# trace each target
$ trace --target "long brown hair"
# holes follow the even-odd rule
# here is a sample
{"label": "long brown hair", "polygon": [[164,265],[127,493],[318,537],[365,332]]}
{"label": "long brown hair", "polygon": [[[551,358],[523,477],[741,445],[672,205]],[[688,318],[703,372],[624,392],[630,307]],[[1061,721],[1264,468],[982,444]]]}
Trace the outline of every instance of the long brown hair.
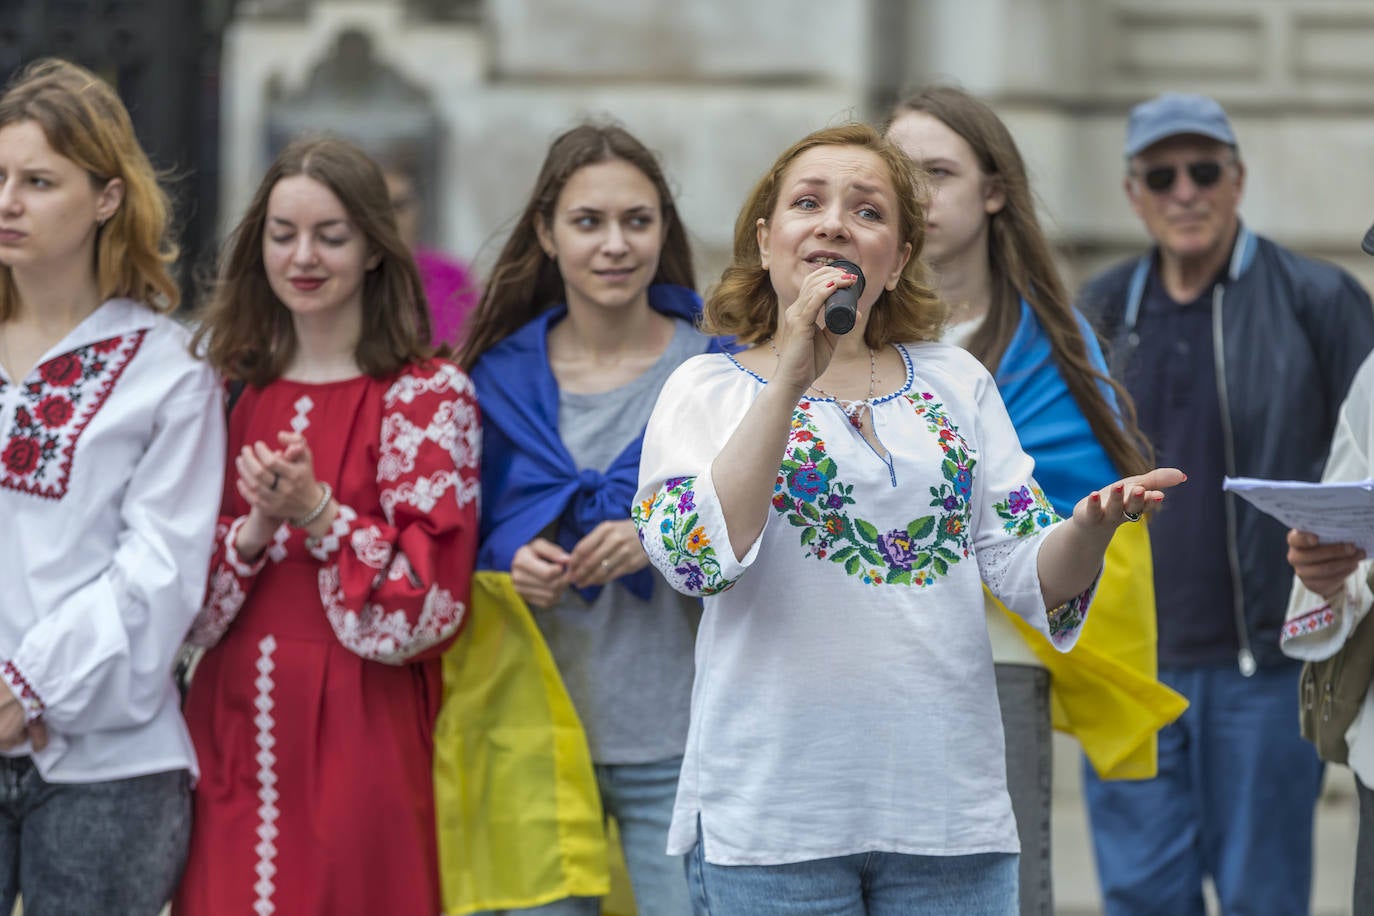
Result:
{"label": "long brown hair", "polygon": [[572,176],[583,167],[613,160],[622,160],[638,168],[657,188],[665,235],[653,284],[665,283],[695,289],[695,279],[689,242],[671,191],[655,155],[624,128],[614,124],[584,123],[561,134],[551,144],[527,203],[501,251],[482,296],[470,320],[466,339],[457,358],[462,367],[470,368],[483,353],[551,307],[567,298],[559,267],[540,245],[537,229],[540,222],[551,224],[559,195]]}
{"label": "long brown hair", "polygon": [[295,355],[297,344],[292,316],[270,287],[263,258],[263,242],[270,194],[280,180],[303,175],[318,181],[334,193],[379,263],[364,275],[362,325],[354,356],[361,370],[372,377],[382,377],[440,352],[431,347],[429,316],[420,276],[409,250],[400,239],[382,173],[373,160],[353,144],[333,136],[309,136],[290,143],[267,170],[245,214],[225,244],[218,274],[208,295],[202,321],[192,341],[193,352],[202,355],[226,377],[260,386],[279,378]]}
{"label": "long brown hair", "polygon": [[[1150,447],[1136,424],[1133,402],[1124,388],[1091,364],[1083,331],[1038,220],[1023,159],[1006,125],[986,104],[961,89],[937,85],[900,100],[884,130],[905,112],[921,112],[940,120],[969,144],[984,175],[1005,195],[1005,206],[989,217],[988,250],[993,294],[986,317],[967,347],[994,375],[1020,322],[1020,301],[1024,298],[1047,335],[1053,357],[1075,401],[1117,470],[1125,476],[1148,471]],[[1120,412],[1114,410],[1103,393],[1103,386],[1114,392]]]}
{"label": "long brown hair", "polygon": [[[169,234],[169,201],[156,172],[136,138],[128,112],[111,86],[88,70],[61,59],[49,58],[34,62],[18,74],[0,98],[0,129],[28,120],[38,125],[53,150],[86,171],[97,190],[120,178],[125,189],[119,209],[96,232],[93,271],[101,300],[127,296],[163,313],[174,309],[181,299],[177,285],[168,270],[179,254]],[[10,267],[0,265],[0,321],[10,320],[19,298]]]}
{"label": "long brown hair", "polygon": [[703,329],[712,334],[735,335],[741,344],[755,344],[774,336],[778,317],[778,300],[768,272],[762,266],[757,234],[758,219],[770,220],[777,204],[781,180],[789,165],[810,149],[828,146],[850,146],[871,151],[886,164],[899,207],[899,244],[909,243],[912,250],[894,290],[884,290],[873,307],[865,328],[865,342],[873,349],[894,342],[938,339],[949,309],[932,290],[919,257],[925,238],[928,185],[906,155],[869,125],[854,123],[817,130],[785,150],[750,192],[735,222],[733,259],[705,303]]}

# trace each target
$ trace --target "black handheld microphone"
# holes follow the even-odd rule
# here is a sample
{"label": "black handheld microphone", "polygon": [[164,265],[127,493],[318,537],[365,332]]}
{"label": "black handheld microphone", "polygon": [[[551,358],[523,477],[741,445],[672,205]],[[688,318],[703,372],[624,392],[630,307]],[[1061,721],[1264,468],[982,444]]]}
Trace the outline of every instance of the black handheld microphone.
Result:
{"label": "black handheld microphone", "polygon": [[838,289],[828,297],[824,305],[824,319],[827,329],[838,336],[848,333],[855,325],[857,313],[857,301],[864,291],[865,283],[864,275],[858,265],[848,260],[839,259],[834,261],[830,265],[855,275],[857,278],[853,285]]}

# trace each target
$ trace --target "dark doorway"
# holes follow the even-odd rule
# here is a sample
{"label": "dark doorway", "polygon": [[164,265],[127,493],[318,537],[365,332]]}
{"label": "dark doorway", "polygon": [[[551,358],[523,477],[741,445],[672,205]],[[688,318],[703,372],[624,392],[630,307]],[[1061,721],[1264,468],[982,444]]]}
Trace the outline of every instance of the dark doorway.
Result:
{"label": "dark doorway", "polygon": [[175,228],[182,255],[178,274],[186,303],[193,299],[193,271],[213,260],[219,187],[219,81],[222,33],[237,0],[0,0],[5,12],[0,18],[0,75],[6,82],[18,69],[34,59],[55,55],[83,65],[110,81],[128,107],[139,139],[157,168],[164,173],[175,204]]}

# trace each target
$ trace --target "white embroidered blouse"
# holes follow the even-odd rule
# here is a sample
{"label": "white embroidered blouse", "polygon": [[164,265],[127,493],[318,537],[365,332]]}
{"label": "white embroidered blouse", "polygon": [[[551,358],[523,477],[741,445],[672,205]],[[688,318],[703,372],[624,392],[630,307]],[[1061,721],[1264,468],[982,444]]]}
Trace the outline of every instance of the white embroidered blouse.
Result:
{"label": "white embroidered blouse", "polygon": [[[1371,570],[1371,560],[1366,559],[1346,581],[1344,590],[1329,601],[1305,588],[1295,575],[1285,623],[1281,632],[1281,648],[1286,655],[1302,660],[1323,660],[1336,653],[1351,635],[1374,603],[1374,595],[1367,581]],[[1323,479],[1328,482],[1365,480],[1374,475],[1374,356],[1370,356],[1361,366],[1342,405]],[[1371,682],[1356,718],[1347,732],[1348,765],[1366,786],[1374,786],[1374,682]]]}
{"label": "white embroidered blouse", "polygon": [[1017,851],[1018,842],[1005,779],[1004,745],[981,589],[983,583],[1065,652],[1076,642],[1093,590],[1047,612],[1037,572],[1037,551],[1057,516],[1036,485],[992,378],[972,356],[944,343],[899,345],[908,371],[904,385],[871,406],[875,433],[889,454],[881,458],[827,398],[800,401],[773,492],[771,517],[743,560],[736,562],[712,482],[711,464],[765,383],[727,355],[704,355],[686,362],[665,385],[647,429],[634,518],[651,561],[678,590],[706,597],[699,631],[690,730],[667,851],[684,855],[698,840],[698,818],[707,861],[718,864],[780,864],[872,851],[940,855]]}
{"label": "white embroidered blouse", "polygon": [[106,301],[56,345],[18,385],[0,370],[0,572],[6,591],[0,606],[0,674],[25,705],[30,719],[41,716],[51,736],[48,748],[34,753],[27,742],[5,754],[32,755],[42,778],[55,782],[103,781],[196,766],[170,673],[173,659],[204,594],[223,476],[224,426],[222,391],[211,368],[187,353],[188,331],[175,321],[129,299]]}

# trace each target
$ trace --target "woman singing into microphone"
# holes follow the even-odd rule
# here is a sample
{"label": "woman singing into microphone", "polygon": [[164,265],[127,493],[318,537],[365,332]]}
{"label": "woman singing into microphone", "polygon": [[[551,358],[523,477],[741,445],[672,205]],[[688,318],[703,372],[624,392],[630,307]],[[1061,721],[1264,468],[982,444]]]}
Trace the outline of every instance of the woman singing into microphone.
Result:
{"label": "woman singing into microphone", "polygon": [[[688,855],[689,878],[698,914],[1016,914],[1018,836],[1006,787],[1001,728],[981,583],[1064,652],[1078,639],[1112,533],[1184,477],[1171,468],[1099,484],[1062,521],[1039,489],[992,378],[973,356],[937,341],[948,310],[931,291],[919,262],[928,197],[908,157],[869,127],[849,124],[813,133],[784,152],[751,193],[736,223],[734,259],[705,305],[707,327],[751,346],[737,355],[708,354],[686,361],[665,384],[645,434],[635,521],[652,562],[678,590],[705,597],[688,738],[668,852]],[[859,264],[867,278],[852,332],[839,337],[822,326],[822,307],[835,290],[857,284],[837,260]]]}

